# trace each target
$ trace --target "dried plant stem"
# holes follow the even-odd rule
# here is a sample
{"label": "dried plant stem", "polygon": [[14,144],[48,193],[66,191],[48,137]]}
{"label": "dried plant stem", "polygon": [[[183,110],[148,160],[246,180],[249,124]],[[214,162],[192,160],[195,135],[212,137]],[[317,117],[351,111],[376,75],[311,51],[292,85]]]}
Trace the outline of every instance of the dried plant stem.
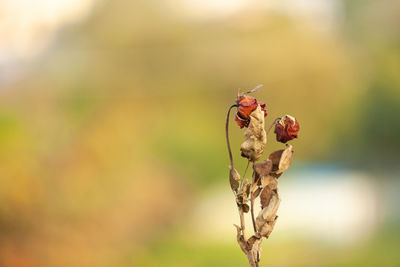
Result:
{"label": "dried plant stem", "polygon": [[248,169],[250,162],[250,160],[248,160],[245,170],[243,175],[243,179],[244,179]]}
{"label": "dried plant stem", "polygon": [[244,240],[248,240],[246,238],[245,229],[245,225],[244,214],[243,210],[241,206],[238,206],[239,213],[240,217],[240,221],[241,227],[242,235],[244,239]]}
{"label": "dried plant stem", "polygon": [[251,202],[250,209],[252,222],[254,231],[255,234],[259,233],[257,231],[255,220],[254,213],[254,200],[252,196],[251,197]]}
{"label": "dried plant stem", "polygon": [[[265,129],[265,105],[254,98],[245,94],[256,92],[255,91],[262,86],[260,85],[255,88],[245,93],[238,92],[235,104],[229,107],[227,114],[225,128],[227,145],[230,163],[229,180],[230,186],[234,195],[240,218],[240,226],[234,224],[236,231],[236,238],[239,246],[246,255],[251,267],[258,267],[260,260],[262,249],[262,242],[264,238],[268,239],[273,230],[275,224],[278,217],[277,213],[280,203],[280,198],[278,192],[278,184],[277,180],[281,175],[290,165],[293,153],[293,149],[292,145],[286,145],[286,149],[281,149],[270,153],[267,159],[257,163],[258,160],[262,157],[267,140],[267,136],[273,127],[275,128],[276,137],[276,141],[284,143],[297,137],[299,126],[294,117],[288,115],[274,119],[266,132]],[[245,141],[240,145],[241,156],[247,159],[247,164],[242,177],[234,167],[232,152],[229,137],[229,123],[230,113],[233,107],[238,108],[236,121],[240,128],[247,127],[244,133]],[[250,232],[250,237],[246,239],[245,213],[250,213],[254,234]],[[257,199],[259,199],[262,208],[256,217],[254,205]],[[253,173],[250,179],[245,178],[247,172],[251,161]],[[239,115],[244,118],[239,121]]]}
{"label": "dried plant stem", "polygon": [[268,135],[273,126],[280,120],[281,120],[281,117],[279,117],[275,119],[272,123],[268,129],[266,134]]}
{"label": "dried plant stem", "polygon": [[229,155],[230,160],[230,164],[232,168],[234,167],[232,153],[230,145],[228,130],[229,130],[229,118],[231,109],[238,106],[236,103],[229,108],[226,119],[226,125],[225,129],[226,133],[226,138],[227,144]]}
{"label": "dried plant stem", "polygon": [[251,196],[250,198],[251,202],[250,209],[251,216],[254,232],[257,236],[258,232],[256,226],[254,212],[254,199],[253,195],[255,191],[255,189],[260,179],[259,177],[257,180],[253,182],[250,192],[251,192]]}
{"label": "dried plant stem", "polygon": [[245,176],[247,172],[250,162],[250,160],[248,160],[244,173],[241,180],[240,188],[243,188],[243,184],[245,179]]}

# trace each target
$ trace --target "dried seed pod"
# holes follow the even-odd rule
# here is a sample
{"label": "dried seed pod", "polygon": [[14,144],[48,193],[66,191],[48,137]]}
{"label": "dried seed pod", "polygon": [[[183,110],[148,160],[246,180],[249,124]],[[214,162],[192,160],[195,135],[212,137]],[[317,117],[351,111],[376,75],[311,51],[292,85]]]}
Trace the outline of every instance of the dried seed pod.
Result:
{"label": "dried seed pod", "polygon": [[236,169],[231,166],[229,166],[230,170],[229,178],[230,182],[231,189],[235,192],[237,193],[238,187],[239,189],[239,184],[240,176]]}
{"label": "dried seed pod", "polygon": [[[268,237],[272,231],[277,217],[276,214],[280,203],[280,199],[278,194],[276,190],[272,190],[270,195],[265,196],[270,199],[264,199],[264,202],[268,202],[266,206],[260,211],[256,219],[256,226],[261,236]],[[262,196],[259,197],[262,198]]]}
{"label": "dried seed pod", "polygon": [[293,146],[291,145],[285,145],[287,146],[285,150],[278,150],[271,153],[268,158],[272,162],[272,166],[271,175],[275,176],[277,178],[286,170],[289,168],[294,151],[293,150]]}
{"label": "dried seed pod", "polygon": [[264,181],[270,174],[273,165],[271,160],[267,159],[267,160],[257,163],[253,165],[253,183],[257,183],[258,187],[259,186],[265,187],[262,185],[265,183]]}
{"label": "dried seed pod", "polygon": [[251,161],[254,162],[260,158],[262,154],[267,141],[266,133],[264,127],[264,114],[262,110],[260,104],[250,115],[250,123],[248,129],[244,132],[245,140],[241,146],[241,155],[247,158]]}
{"label": "dried seed pod", "polygon": [[249,205],[245,204],[241,205],[241,207],[244,213],[248,213],[250,209]]}
{"label": "dried seed pod", "polygon": [[271,172],[276,173],[279,169],[279,164],[282,154],[284,150],[282,148],[281,150],[277,150],[271,153],[268,157],[269,161],[270,159],[272,163],[272,168]]}
{"label": "dried seed pod", "polygon": [[243,185],[241,189],[241,191],[243,198],[243,203],[246,203],[250,194],[251,185],[248,179],[245,179],[243,183]]}
{"label": "dried seed pod", "polygon": [[285,143],[295,138],[297,138],[300,127],[298,121],[293,117],[289,115],[286,115],[279,120],[275,127],[276,140],[279,142]]}
{"label": "dried seed pod", "polygon": [[291,163],[292,157],[294,152],[293,150],[293,146],[291,145],[287,145],[287,147],[282,153],[279,163],[277,175],[288,169]]}

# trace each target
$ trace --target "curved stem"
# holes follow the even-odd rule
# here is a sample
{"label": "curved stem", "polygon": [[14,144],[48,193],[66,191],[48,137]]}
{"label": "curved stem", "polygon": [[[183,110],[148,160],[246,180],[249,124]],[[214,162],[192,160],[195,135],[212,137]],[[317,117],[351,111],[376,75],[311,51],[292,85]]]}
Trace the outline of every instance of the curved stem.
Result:
{"label": "curved stem", "polygon": [[251,203],[250,207],[252,222],[254,231],[257,236],[258,233],[255,220],[254,211],[254,199],[253,195],[255,191],[255,189],[260,179],[260,176],[253,184],[250,191],[251,193],[251,199],[250,197]]}
{"label": "curved stem", "polygon": [[268,135],[273,126],[282,118],[280,117],[279,117],[275,119],[272,123],[267,131],[266,135]]}
{"label": "curved stem", "polygon": [[226,119],[226,125],[225,129],[226,133],[226,137],[228,152],[229,152],[230,164],[232,168],[234,167],[232,154],[230,144],[228,131],[229,125],[229,118],[231,109],[238,106],[236,103],[229,108]]}

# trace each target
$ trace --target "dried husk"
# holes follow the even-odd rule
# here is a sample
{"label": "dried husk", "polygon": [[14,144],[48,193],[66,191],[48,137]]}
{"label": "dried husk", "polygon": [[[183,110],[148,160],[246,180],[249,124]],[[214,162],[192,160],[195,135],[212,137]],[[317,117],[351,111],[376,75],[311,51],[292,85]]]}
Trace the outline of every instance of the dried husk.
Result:
{"label": "dried husk", "polygon": [[292,157],[294,152],[293,150],[293,146],[291,145],[287,145],[287,147],[283,152],[282,154],[279,162],[277,174],[281,174],[284,171],[288,169],[291,163]]}
{"label": "dried husk", "polygon": [[231,166],[229,166],[230,170],[229,178],[230,182],[231,189],[236,193],[238,192],[240,176],[236,169]]}
{"label": "dried husk", "polygon": [[256,110],[253,111],[250,115],[250,123],[248,129],[244,132],[245,141],[241,145],[241,155],[246,158],[253,162],[254,162],[260,158],[262,154],[267,141],[266,133],[264,127],[264,113],[261,109],[260,105],[258,105]]}
{"label": "dried husk", "polygon": [[271,160],[272,163],[272,167],[271,171],[272,173],[276,173],[279,169],[279,164],[282,154],[284,150],[283,149],[272,152],[268,157],[268,159]]}
{"label": "dried husk", "polygon": [[291,163],[292,157],[294,152],[293,150],[293,146],[288,144],[286,145],[286,149],[282,150],[278,150],[271,153],[268,158],[272,163],[272,169],[270,175],[276,178],[279,178],[284,171],[288,169]]}
{"label": "dried husk", "polygon": [[[256,227],[259,234],[264,237],[268,238],[272,231],[277,217],[276,214],[279,206],[280,200],[277,189],[277,179],[271,175],[266,173],[258,172],[259,176],[261,174],[267,175],[262,177],[262,186],[263,188],[261,192],[260,197],[261,210],[258,215],[256,219]],[[257,170],[255,167],[255,173]]]}
{"label": "dried husk", "polygon": [[254,164],[253,169],[254,169],[253,176],[253,183],[257,183],[257,185],[262,185],[262,180],[269,175],[272,169],[272,161],[268,159],[267,160]]}
{"label": "dried husk", "polygon": [[237,202],[240,206],[247,203],[248,199],[250,195],[250,189],[251,185],[248,179],[245,179],[242,186],[239,190],[237,196]]}
{"label": "dried husk", "polygon": [[[273,229],[275,222],[277,218],[276,214],[280,203],[280,199],[277,190],[272,190],[268,189],[264,197],[261,194],[260,198],[265,200],[261,200],[265,207],[260,211],[256,219],[256,226],[258,231],[261,236],[268,238]],[[266,187],[265,190],[270,187]]]}

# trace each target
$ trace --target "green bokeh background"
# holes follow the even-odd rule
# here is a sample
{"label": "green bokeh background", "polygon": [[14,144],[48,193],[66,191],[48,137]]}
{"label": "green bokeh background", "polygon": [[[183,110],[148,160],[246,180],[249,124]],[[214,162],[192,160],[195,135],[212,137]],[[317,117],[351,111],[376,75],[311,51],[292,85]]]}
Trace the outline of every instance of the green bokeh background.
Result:
{"label": "green bokeh background", "polygon": [[[400,145],[400,6],[397,1],[338,1],[341,17],[340,22],[327,30],[321,30],[304,18],[273,11],[248,8],[227,17],[197,20],[183,16],[183,11],[156,0],[138,1],[111,0],[96,2],[88,18],[81,22],[64,26],[49,47],[25,67],[25,72],[12,82],[0,86],[0,266],[246,266],[248,261],[237,246],[233,227],[231,242],[218,242],[194,238],[187,232],[188,216],[204,191],[226,182],[228,160],[224,132],[226,109],[234,102],[238,89],[245,90],[265,84],[254,96],[267,104],[267,124],[282,114],[293,114],[301,124],[299,138],[293,142],[296,152],[292,175],[300,167],[309,164],[336,165],[344,169],[363,171],[382,184],[393,184],[394,196],[400,191],[398,184]],[[400,266],[399,209],[394,209],[391,215],[377,224],[373,234],[354,244],[333,245],[318,241],[293,238],[282,242],[272,239],[264,242],[262,266]],[[242,132],[231,123],[232,146],[238,148],[242,138]],[[234,156],[240,170],[246,167],[236,148]],[[268,151],[281,148],[269,135]]]}

